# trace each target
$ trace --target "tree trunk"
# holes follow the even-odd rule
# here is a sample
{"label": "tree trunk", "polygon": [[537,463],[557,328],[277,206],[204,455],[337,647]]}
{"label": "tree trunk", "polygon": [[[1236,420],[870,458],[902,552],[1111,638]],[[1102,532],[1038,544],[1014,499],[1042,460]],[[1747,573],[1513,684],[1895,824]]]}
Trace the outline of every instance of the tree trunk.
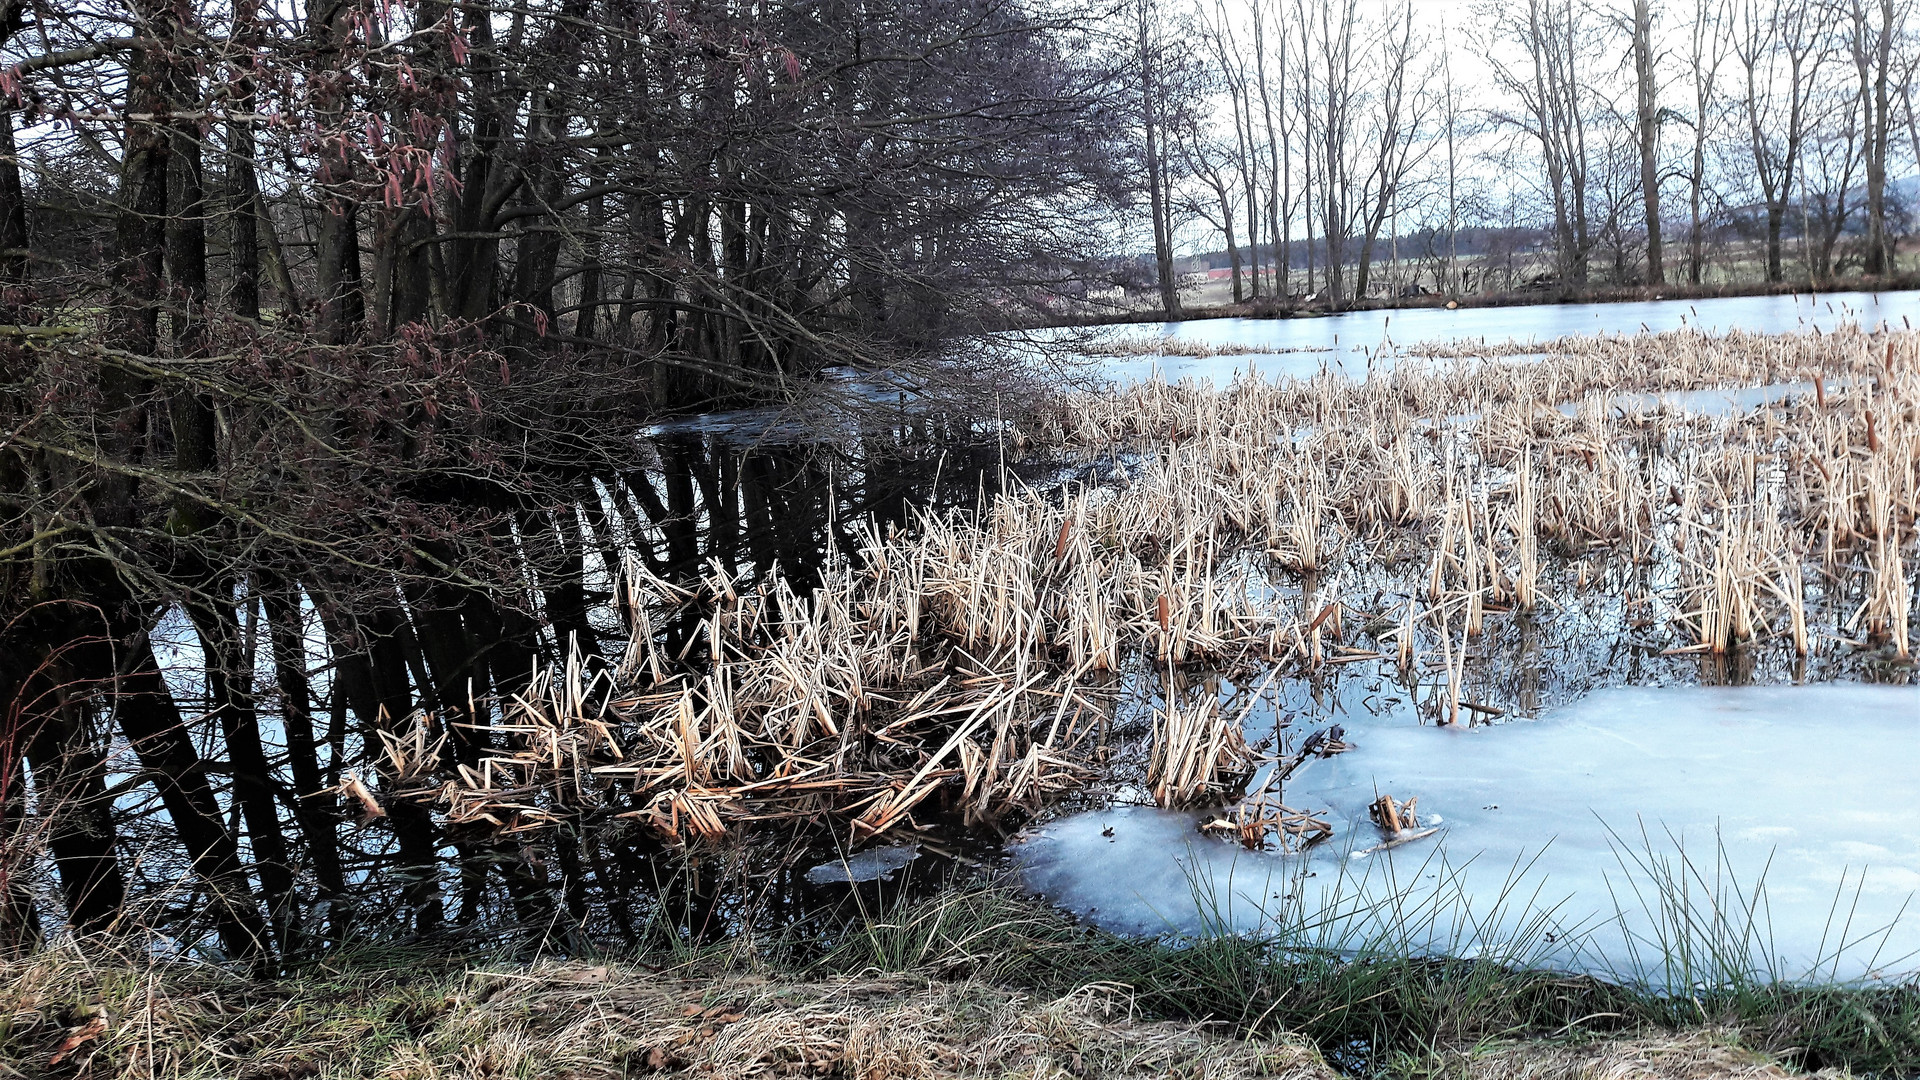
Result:
{"label": "tree trunk", "polygon": [[271,577],[263,577],[262,589],[293,788],[293,805],[313,873],[323,898],[330,901],[330,927],[337,934],[345,929],[345,912],[337,906],[345,891],[337,834],[339,814],[334,797],[325,790],[331,785],[320,767],[311,713],[312,702],[298,596],[292,587]]}
{"label": "tree trunk", "polygon": [[227,206],[231,267],[227,301],[234,315],[248,320],[260,318],[260,261],[256,207],[259,197],[255,158],[256,146],[252,120],[256,105],[255,86],[251,73],[259,41],[258,0],[234,0],[232,44],[245,50],[242,56],[248,71],[232,81],[232,98],[227,106],[237,117],[226,126],[227,150]]}
{"label": "tree trunk", "polygon": [[20,175],[13,123],[13,110],[0,106],[0,322],[12,324],[20,322],[21,314],[16,291],[27,282],[30,270],[30,239],[25,197]]}
{"label": "tree trunk", "polygon": [[145,629],[127,625],[121,637],[120,652],[131,666],[119,682],[113,705],[121,729],[158,792],[197,875],[206,888],[217,934],[226,953],[238,959],[268,960],[268,930],[251,895],[236,840],[222,823],[222,812],[192,738],[160,670]]}
{"label": "tree trunk", "polygon": [[[170,141],[163,120],[143,119],[128,121],[121,171],[116,226],[116,258],[109,275],[117,294],[113,303],[116,345],[137,355],[153,355],[158,349],[158,315],[165,292],[164,282]],[[131,96],[131,111],[150,117],[165,117],[171,112],[163,87],[167,78],[164,59],[152,48],[135,49],[128,71],[130,82],[137,88]],[[170,25],[169,16],[148,19],[160,37]]]}
{"label": "tree trunk", "polygon": [[[365,317],[360,251],[357,193],[353,191],[354,170],[347,146],[326,141],[318,154],[318,170],[315,179],[319,225],[316,248],[315,288],[315,321],[327,343],[342,344],[363,329]],[[345,23],[353,11],[348,5],[309,0],[307,30],[313,48],[322,58],[336,50],[349,31]],[[340,99],[330,84],[322,83],[316,92],[315,112],[324,130],[345,123],[349,102]]]}
{"label": "tree trunk", "polygon": [[[75,668],[108,664],[104,651],[82,628],[50,619],[31,619],[27,626],[69,646],[38,656],[24,678],[8,683],[6,736],[20,740],[0,749],[24,754],[32,769],[38,816],[46,822],[47,846],[54,858],[71,928],[81,935],[106,932],[123,910],[127,890],[115,849],[115,827],[107,791],[105,753],[94,728],[85,685],[75,679]],[[22,637],[16,657],[22,660],[35,653]]]}
{"label": "tree trunk", "polygon": [[[358,597],[353,609],[364,613],[351,623],[344,610],[321,600],[319,608],[336,668],[335,693],[344,696],[371,745],[379,745],[379,731],[397,729],[412,713],[412,695],[399,636],[404,630],[404,617],[394,610],[393,601],[378,596],[376,585],[371,596]],[[438,879],[439,858],[435,827],[428,809],[408,799],[393,799],[385,806],[398,843],[404,898],[413,911],[415,929],[428,933],[441,927],[446,916]]]}
{"label": "tree trunk", "polygon": [[1890,114],[1889,72],[1892,64],[1892,45],[1895,27],[1895,0],[1878,0],[1881,23],[1872,39],[1870,92],[1863,95],[1867,109],[1865,140],[1867,202],[1866,249],[1863,270],[1867,275],[1880,276],[1889,273],[1892,238],[1887,229],[1885,198],[1888,154],[1891,131]]}
{"label": "tree trunk", "polygon": [[221,728],[232,773],[232,796],[244,821],[255,868],[281,947],[289,941],[295,919],[293,865],[278,815],[272,772],[260,735],[257,711],[247,684],[251,677],[233,608],[222,599],[186,605],[206,659],[205,672],[209,702]]}
{"label": "tree trunk", "polygon": [[[15,136],[11,95],[0,95],[0,323],[19,323],[20,315],[14,288],[27,282],[30,267],[30,243],[26,201],[21,180]],[[26,28],[28,8],[25,0],[6,0],[0,7],[0,46],[7,44],[18,33]]]}
{"label": "tree trunk", "polygon": [[1242,279],[1242,260],[1239,248],[1234,238],[1231,212],[1227,208],[1230,198],[1223,195],[1221,199],[1223,230],[1229,258],[1233,301],[1237,304],[1242,303],[1245,298]]}
{"label": "tree trunk", "polygon": [[1149,39],[1149,18],[1146,2],[1142,0],[1139,10],[1139,56],[1143,95],[1143,119],[1146,163],[1154,237],[1156,279],[1164,313],[1168,319],[1181,319],[1181,306],[1174,277],[1170,230],[1160,138],[1157,98],[1159,92],[1154,73],[1154,60]]}
{"label": "tree trunk", "polygon": [[[1285,257],[1281,250],[1284,245],[1281,239],[1280,176],[1285,167],[1266,69],[1264,5],[1255,3],[1255,43],[1256,71],[1261,93],[1262,116],[1268,144],[1269,164],[1267,191],[1267,241],[1274,248],[1271,261],[1276,270],[1271,294],[1278,300],[1285,297]],[[1286,39],[1283,26],[1281,36],[1280,93],[1284,102],[1286,69],[1284,62]],[[1249,207],[1249,214],[1258,216],[1254,208]]]}
{"label": "tree trunk", "polygon": [[1767,281],[1776,283],[1784,280],[1782,236],[1786,209],[1786,199],[1784,194],[1778,202],[1769,203],[1767,207],[1766,229]]}
{"label": "tree trunk", "polygon": [[1640,162],[1640,174],[1647,248],[1647,282],[1656,285],[1664,283],[1659,187],[1658,149],[1659,117],[1657,98],[1657,78],[1652,40],[1653,15],[1650,0],[1633,0],[1633,53],[1636,76],[1636,115]]}

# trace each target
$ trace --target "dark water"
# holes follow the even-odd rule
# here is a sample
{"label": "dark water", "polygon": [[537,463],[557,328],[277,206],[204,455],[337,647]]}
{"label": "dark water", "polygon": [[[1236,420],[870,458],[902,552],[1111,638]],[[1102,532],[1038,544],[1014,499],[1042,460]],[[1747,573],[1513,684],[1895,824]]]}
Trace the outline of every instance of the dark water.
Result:
{"label": "dark water", "polygon": [[[1057,473],[1047,462],[1009,460],[990,422],[879,409],[822,418],[775,411],[728,414],[663,426],[644,437],[642,468],[593,480],[593,499],[578,506],[581,587],[590,660],[617,661],[628,636],[615,587],[629,558],[666,581],[693,586],[717,567],[747,585],[776,568],[804,595],[832,552],[856,551],[855,525],[871,520],[885,528],[912,528],[921,514],[979,505],[1013,483],[1044,483]],[[560,952],[623,947],[661,938],[709,939],[752,927],[785,927],[841,904],[921,889],[988,854],[982,840],[962,835],[923,841],[908,872],[857,885],[808,882],[806,870],[846,855],[845,838],[797,829],[697,853],[667,849],[650,829],[617,819],[586,822],[548,834],[501,838],[445,830],[427,888],[445,904],[446,922],[426,932],[419,921],[421,869],[403,864],[388,822],[351,823],[339,830],[346,894],[333,896],[304,879],[300,933],[285,951],[327,950],[357,939],[408,938],[424,932],[455,947],[522,942]],[[177,885],[191,876],[172,848],[163,812],[119,739],[110,772],[123,844],[146,857],[127,860],[147,921],[177,947],[214,956],[196,896]],[[324,731],[323,767],[370,777],[383,752],[369,729],[347,717],[317,613],[307,614],[313,695]],[[152,638],[173,694],[189,714],[202,712],[207,695],[205,658],[186,618],[176,611],[162,619]],[[680,655],[706,614],[696,603],[657,627],[667,656]],[[287,729],[268,698],[259,722],[269,755],[279,761],[288,751]],[[565,659],[557,625],[539,627],[537,658],[548,665]],[[202,714],[194,723],[208,762],[220,761],[219,737]],[[264,646],[255,656],[254,685],[274,685],[272,657]],[[222,808],[233,806],[222,765],[213,765]],[[58,925],[59,901],[48,891],[46,924]]]}

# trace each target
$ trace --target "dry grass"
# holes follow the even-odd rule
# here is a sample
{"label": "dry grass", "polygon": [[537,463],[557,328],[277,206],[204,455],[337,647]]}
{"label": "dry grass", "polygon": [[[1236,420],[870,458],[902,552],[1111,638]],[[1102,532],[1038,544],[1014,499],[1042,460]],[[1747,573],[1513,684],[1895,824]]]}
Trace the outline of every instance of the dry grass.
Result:
{"label": "dry grass", "polygon": [[[655,1074],[735,1078],[836,1077],[864,1080],[1013,1077],[1289,1078],[1330,1080],[1337,1075],[1308,1044],[1292,1035],[1244,1039],[1224,1025],[1157,1021],[1141,1017],[1133,992],[1122,984],[1096,983],[1062,995],[1023,994],[975,980],[944,982],[901,973],[805,978],[575,962],[469,968],[408,967],[322,969],[272,983],[247,980],[211,967],[177,962],[146,963],[63,949],[0,966],[0,1076],[43,1078],[469,1080],[542,1077],[596,1080]],[[1550,1080],[1759,1080],[1799,1076],[1770,1058],[1740,1048],[1735,1031],[1702,1031],[1591,1041],[1506,1041],[1462,1049],[1435,1048],[1401,1061],[1374,1063],[1389,1075]]]}
{"label": "dry grass", "polygon": [[[510,978],[480,992],[443,1026],[438,1042],[452,1041],[470,1061],[491,1057],[509,1070],[619,1076],[610,1061],[724,1077],[841,1076],[853,1078],[1030,1077],[1332,1077],[1315,1052],[1289,1040],[1246,1042],[1195,1026],[1135,1020],[1126,988],[1095,986],[1045,1002],[974,983],[941,983],[906,977],[864,977],[794,984],[747,977],[683,980],[640,977],[627,970],[573,969],[535,971],[539,992],[527,995]],[[392,1070],[387,1075],[425,1080],[486,1075],[481,1070],[422,1061],[418,1068]],[[567,986],[568,979],[590,983],[604,975],[603,984]]]}
{"label": "dry grass", "polygon": [[1331,1080],[1316,1052],[1291,1039],[1243,1040],[1206,1026],[1140,1020],[1125,987],[1094,985],[1057,998],[1034,998],[974,982],[943,983],[912,976],[866,976],[808,981],[741,975],[700,976],[635,966],[558,963],[422,975],[312,975],[272,984],[245,981],[208,968],[177,964],[134,966],[61,952],[5,967],[0,1074],[30,1077],[122,1077],[134,1080],[357,1078],[372,1080],[474,1080],[509,1077],[615,1078],[656,1073],[730,1078],[827,1076],[876,1080],[964,1077],[1287,1077]]}
{"label": "dry grass", "polygon": [[[1805,1074],[1783,1068],[1777,1061],[1740,1047],[1729,1033],[1705,1031],[1682,1035],[1611,1040],[1559,1046],[1536,1041],[1504,1044],[1460,1054],[1440,1074],[1465,1080],[1780,1080]],[[1848,1074],[1824,1069],[1818,1076],[1843,1076]]]}
{"label": "dry grass", "polygon": [[[1912,588],[1907,571],[1920,501],[1920,337],[1910,332],[1847,332],[1811,337],[1708,336],[1687,332],[1628,339],[1571,339],[1527,363],[1406,361],[1356,382],[1331,377],[1270,383],[1245,378],[1225,388],[1154,383],[1070,400],[1027,438],[1031,443],[1141,459],[1119,503],[1143,508],[1125,523],[1155,533],[1147,514],[1166,519],[1169,539],[1204,532],[1224,566],[1226,545],[1265,548],[1275,565],[1301,573],[1419,560],[1427,567],[1428,622],[1445,650],[1450,616],[1477,638],[1489,609],[1554,607],[1576,599],[1592,570],[1650,571],[1657,595],[1647,598],[1707,653],[1779,637],[1803,654],[1815,647],[1807,608],[1811,593],[1835,603],[1839,626],[1828,642],[1881,644],[1901,660],[1911,655]],[[1771,386],[1767,402],[1723,410],[1695,409],[1672,394]],[[1418,631],[1409,627],[1395,645],[1409,666]],[[1579,565],[1578,585],[1555,572]]]}

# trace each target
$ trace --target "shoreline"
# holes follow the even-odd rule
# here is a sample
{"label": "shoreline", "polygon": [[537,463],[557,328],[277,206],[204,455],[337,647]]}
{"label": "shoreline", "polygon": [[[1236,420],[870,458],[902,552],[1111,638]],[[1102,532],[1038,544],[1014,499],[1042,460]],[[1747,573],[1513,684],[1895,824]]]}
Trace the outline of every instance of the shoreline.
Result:
{"label": "shoreline", "polygon": [[1151,309],[1012,323],[1002,329],[1017,330],[1062,329],[1231,319],[1310,319],[1370,311],[1381,311],[1565,306],[1699,300],[1860,292],[1873,293],[1920,290],[1920,273],[1873,279],[1853,279],[1810,288],[1803,282],[1760,282],[1722,285],[1604,286],[1529,290],[1448,297],[1443,294],[1397,298],[1372,297],[1353,300],[1336,309],[1323,300],[1283,304],[1268,300],[1185,307],[1178,318],[1170,318],[1163,309]]}
{"label": "shoreline", "polygon": [[651,949],[545,957],[506,945],[448,953],[419,942],[368,942],[261,977],[202,960],[143,956],[89,939],[0,962],[0,989],[10,1006],[0,1037],[10,1075],[37,1080],[108,1074],[179,1080],[351,1077],[415,1080],[526,1076],[603,1080],[639,1075],[914,1077],[943,1080],[991,1076],[1333,1080],[1354,1074],[1386,1078],[1632,1075],[1643,1080],[1695,1080],[1707,1076],[1780,1080],[1809,1075],[1904,1075],[1913,1058],[1913,987],[1755,982],[1676,995],[1491,961],[1440,961],[1386,943],[1363,962],[1238,935],[1180,942],[1118,938],[1085,928],[1005,887],[972,887],[920,902],[874,896],[871,915],[751,944],[661,942]]}

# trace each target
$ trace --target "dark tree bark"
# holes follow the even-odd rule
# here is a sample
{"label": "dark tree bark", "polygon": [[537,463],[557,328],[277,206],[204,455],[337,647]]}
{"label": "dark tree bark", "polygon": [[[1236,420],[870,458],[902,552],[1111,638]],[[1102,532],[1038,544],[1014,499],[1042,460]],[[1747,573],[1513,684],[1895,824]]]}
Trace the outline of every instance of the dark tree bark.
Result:
{"label": "dark tree bark", "polygon": [[233,42],[241,50],[240,69],[231,78],[229,108],[236,117],[226,125],[226,208],[231,269],[227,295],[228,308],[239,318],[258,320],[260,313],[259,191],[253,118],[257,102],[253,69],[261,36],[257,0],[235,0],[233,7]]}
{"label": "dark tree bark", "polygon": [[84,704],[73,700],[65,687],[51,678],[40,677],[21,688],[20,703],[31,707],[14,720],[20,725],[9,729],[23,736],[25,757],[31,766],[38,803],[59,877],[70,926],[78,934],[107,932],[122,913],[128,892],[114,847],[115,825],[105,783],[105,759]]}
{"label": "dark tree bark", "polygon": [[1632,11],[1632,47],[1636,84],[1636,131],[1639,151],[1640,179],[1647,250],[1647,279],[1650,284],[1664,284],[1663,254],[1660,207],[1660,176],[1658,160],[1659,117],[1657,76],[1652,34],[1653,16],[1651,0],[1634,0]]}
{"label": "dark tree bark", "polygon": [[[129,119],[126,130],[126,145],[120,169],[115,258],[109,277],[115,291],[115,338],[122,348],[137,355],[152,355],[158,347],[158,318],[164,282],[171,138],[164,123],[151,119]],[[133,87],[131,106],[136,116],[167,117],[171,107],[163,88],[169,77],[162,43],[135,48],[127,71]],[[171,35],[171,15],[156,11],[146,18],[153,41],[165,43]]]}
{"label": "dark tree bark", "polygon": [[[359,232],[359,197],[354,190],[355,168],[345,140],[322,146],[314,182],[318,223],[315,272],[315,321],[325,341],[337,345],[357,335],[365,320]],[[352,8],[339,0],[309,0],[306,31],[316,57],[336,57],[348,38]],[[338,126],[350,105],[349,81],[343,73],[322,72],[314,92],[317,112],[323,127]]]}
{"label": "dark tree bark", "polygon": [[[399,638],[405,620],[390,602],[375,595],[355,598],[354,607],[366,611],[365,616],[350,623],[346,612],[323,600],[319,609],[336,667],[337,690],[359,721],[366,738],[379,746],[379,731],[393,731],[410,717],[414,701]],[[408,799],[390,800],[386,808],[399,848],[399,866],[404,898],[412,914],[416,930],[433,932],[445,921],[445,911],[438,879],[437,830],[427,809]]]}
{"label": "dark tree bark", "polygon": [[253,899],[235,838],[221,822],[221,809],[191,735],[158,666],[144,627],[123,622],[119,648],[128,666],[114,700],[114,710],[121,729],[162,800],[195,873],[207,892],[207,901],[221,945],[231,957],[266,962],[269,957],[267,927]]}
{"label": "dark tree bark", "polygon": [[26,200],[21,182],[11,109],[0,108],[0,323],[19,323],[23,312],[19,291],[28,281],[31,255]]}
{"label": "dark tree bark", "polygon": [[188,613],[208,662],[205,668],[209,699],[223,735],[232,776],[232,795],[244,821],[253,861],[280,947],[285,948],[295,927],[294,867],[279,817],[273,775],[260,735],[258,716],[249,687],[250,671],[240,637],[240,627],[230,604],[215,601],[189,603]]}
{"label": "dark tree bark", "polygon": [[288,584],[269,578],[262,583],[282,723],[285,729],[295,815],[307,850],[307,859],[323,898],[333,901],[332,922],[335,933],[345,930],[345,916],[336,907],[346,892],[338,841],[339,814],[336,802],[328,790],[333,785],[321,768],[312,719],[312,701],[298,596]]}

